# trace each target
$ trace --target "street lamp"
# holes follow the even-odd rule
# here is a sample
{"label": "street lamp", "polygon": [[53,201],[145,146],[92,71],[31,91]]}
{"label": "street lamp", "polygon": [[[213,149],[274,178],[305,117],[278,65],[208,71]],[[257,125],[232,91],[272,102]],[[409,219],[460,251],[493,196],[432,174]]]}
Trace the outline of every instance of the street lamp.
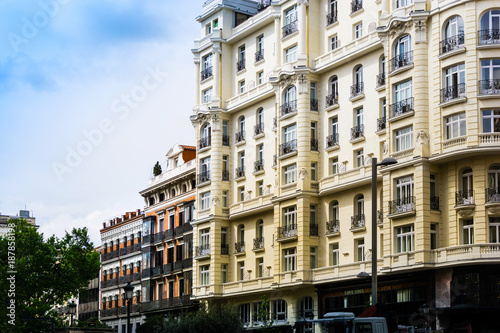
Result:
{"label": "street lamp", "polygon": [[122,289],[124,289],[125,295],[125,299],[127,302],[127,327],[126,331],[127,333],[131,333],[130,330],[130,308],[133,295],[133,293],[134,287],[129,283]]}
{"label": "street lamp", "polygon": [[75,304],[72,300],[72,302],[68,304],[68,309],[70,316],[70,327],[74,326],[73,325],[73,315],[77,313],[76,312],[77,304]]}
{"label": "street lamp", "polygon": [[372,277],[371,281],[372,293],[372,306],[377,303],[377,166],[386,166],[398,163],[396,159],[390,157],[386,158],[379,163],[377,163],[377,158],[372,156]]}
{"label": "street lamp", "polygon": [[423,304],[422,307],[423,312],[425,317],[426,325],[425,333],[426,332],[428,331],[428,319],[429,309],[429,305],[427,304]]}

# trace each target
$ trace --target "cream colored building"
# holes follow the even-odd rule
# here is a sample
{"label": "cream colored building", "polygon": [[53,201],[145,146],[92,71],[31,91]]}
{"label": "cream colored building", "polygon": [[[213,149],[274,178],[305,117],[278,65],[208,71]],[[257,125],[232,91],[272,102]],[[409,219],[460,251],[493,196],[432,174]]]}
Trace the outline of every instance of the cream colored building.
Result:
{"label": "cream colored building", "polygon": [[[465,320],[475,329],[500,329],[490,316],[500,308],[500,155],[500,8],[496,1],[420,0],[287,0],[259,3],[248,0],[206,0],[197,21],[201,24],[201,37],[192,49],[196,67],[196,88],[192,122],[197,132],[197,206],[194,233],[193,296],[198,300],[233,300],[239,305],[243,320],[248,327],[259,326],[255,308],[264,294],[271,300],[271,313],[276,325],[287,326],[334,311],[362,312],[370,302],[370,280],[356,277],[361,272],[371,272],[371,158],[394,157],[399,163],[378,169],[378,299],[400,324],[423,327],[426,321],[435,329],[445,329]],[[295,325],[299,331],[322,331],[318,324]],[[423,304],[430,305],[430,315],[423,317]]]}

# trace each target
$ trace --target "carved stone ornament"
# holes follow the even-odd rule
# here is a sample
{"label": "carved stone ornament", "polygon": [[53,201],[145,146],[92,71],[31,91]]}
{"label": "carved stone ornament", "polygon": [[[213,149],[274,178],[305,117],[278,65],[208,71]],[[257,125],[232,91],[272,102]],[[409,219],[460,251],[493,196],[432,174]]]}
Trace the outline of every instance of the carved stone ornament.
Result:
{"label": "carved stone ornament", "polygon": [[306,168],[301,168],[299,171],[299,175],[302,181],[303,180],[307,180],[308,178],[308,170],[307,172]]}
{"label": "carved stone ornament", "polygon": [[278,187],[279,185],[279,179],[278,175],[275,175],[275,187]]}
{"label": "carved stone ornament", "polygon": [[426,29],[426,22],[423,20],[417,20],[419,21],[415,21],[415,41],[417,44],[420,43],[425,43],[427,42]]}
{"label": "carved stone ornament", "polygon": [[212,205],[217,207],[218,206],[220,205],[220,198],[219,200],[218,196],[213,196],[212,199]]}
{"label": "carved stone ornament", "polygon": [[215,44],[212,48],[212,53],[215,54],[221,54],[222,52],[221,47],[219,46],[215,46]]}
{"label": "carved stone ornament", "polygon": [[493,215],[497,215],[500,214],[500,206],[492,206],[488,207],[488,210],[489,214]]}
{"label": "carved stone ornament", "polygon": [[419,130],[416,136],[416,143],[420,144],[421,145],[425,145],[429,143],[429,134],[424,130]]}
{"label": "carved stone ornament", "polygon": [[244,201],[250,200],[251,198],[251,191],[249,191],[245,193],[244,196]]}
{"label": "carved stone ornament", "polygon": [[387,141],[384,141],[383,146],[383,155],[386,156],[388,155],[389,151],[389,146]]}
{"label": "carved stone ornament", "polygon": [[280,86],[285,87],[287,87],[295,82],[297,76],[293,75],[284,74],[280,76]]}
{"label": "carved stone ornament", "polygon": [[473,209],[462,209],[458,211],[459,215],[463,217],[467,217],[471,216],[474,211]]}
{"label": "carved stone ornament", "polygon": [[248,82],[248,89],[251,89],[255,87],[255,81],[251,80]]}
{"label": "carved stone ornament", "polygon": [[370,166],[372,162],[372,158],[370,156],[366,156],[364,160],[364,165],[366,166]]}
{"label": "carved stone ornament", "polygon": [[300,5],[306,5],[306,7],[309,3],[309,1],[307,0],[299,0],[296,2]]}
{"label": "carved stone ornament", "polygon": [[412,25],[412,21],[402,22],[404,21],[393,21],[390,26],[389,29],[389,35],[392,37],[403,34],[408,30],[410,29]]}
{"label": "carved stone ornament", "polygon": [[212,127],[214,131],[216,131],[220,130],[220,118],[218,114],[217,113],[213,113],[215,114],[212,114]]}

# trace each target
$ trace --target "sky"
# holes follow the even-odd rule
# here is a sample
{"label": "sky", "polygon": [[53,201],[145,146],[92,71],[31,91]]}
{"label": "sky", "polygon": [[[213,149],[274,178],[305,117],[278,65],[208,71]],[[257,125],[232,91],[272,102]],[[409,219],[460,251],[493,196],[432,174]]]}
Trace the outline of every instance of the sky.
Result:
{"label": "sky", "polygon": [[166,162],[165,155],[174,144],[195,145],[194,130],[189,120],[194,102],[194,87],[193,40],[200,38],[200,25],[195,19],[202,11],[203,0],[0,0],[0,214],[15,215],[22,209],[31,210],[45,238],[53,234],[61,238],[74,227],[87,227],[92,241],[99,246],[102,222],[129,211],[144,207],[144,199],[137,193],[146,187],[155,161]]}

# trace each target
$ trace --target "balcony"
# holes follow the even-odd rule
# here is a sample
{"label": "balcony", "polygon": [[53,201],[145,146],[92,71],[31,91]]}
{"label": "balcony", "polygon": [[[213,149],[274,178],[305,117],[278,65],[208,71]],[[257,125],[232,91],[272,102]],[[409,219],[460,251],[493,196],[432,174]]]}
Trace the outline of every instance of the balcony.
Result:
{"label": "balcony", "polygon": [[431,196],[430,199],[430,209],[433,210],[439,210],[439,197],[437,196]]}
{"label": "balcony", "polygon": [[163,272],[163,266],[156,266],[151,269],[152,272],[151,276],[154,277],[161,275]]}
{"label": "balcony", "polygon": [[230,139],[229,135],[223,135],[222,138],[222,145],[225,146],[230,146]]}
{"label": "balcony", "polygon": [[365,226],[365,214],[357,214],[359,215],[351,216],[351,230],[362,228],[366,227]]}
{"label": "balcony", "polygon": [[182,236],[183,234],[192,230],[192,226],[191,223],[187,222],[175,228],[175,235],[178,236]]}
{"label": "balcony", "polygon": [[325,105],[326,108],[333,107],[331,106],[338,105],[338,94],[331,94],[326,96]]}
{"label": "balcony", "polygon": [[298,31],[298,22],[299,21],[295,20],[286,25],[282,27],[282,38],[284,38],[292,34],[297,31]]}
{"label": "balcony", "polygon": [[414,110],[414,98],[412,97],[397,102],[390,105],[389,104],[390,119],[401,116],[403,115],[412,113]]}
{"label": "balcony", "polygon": [[311,99],[310,102],[310,110],[313,111],[317,111],[319,110],[319,106],[318,101],[317,99]]}
{"label": "balcony", "polygon": [[112,308],[101,310],[100,311],[101,317],[107,317],[114,316],[118,315],[118,308],[114,307],[116,308]]}
{"label": "balcony", "polygon": [[113,251],[106,253],[102,255],[102,260],[105,261],[113,259],[118,257],[119,255],[119,251],[117,250],[118,251]]}
{"label": "balcony", "polygon": [[487,30],[479,30],[478,33],[478,44],[481,45],[500,44],[500,29],[489,29]]}
{"label": "balcony", "polygon": [[270,6],[271,6],[271,4],[272,0],[259,0],[258,5],[258,10],[260,11],[265,9]]}
{"label": "balcony", "polygon": [[179,258],[178,257],[174,263],[174,271],[176,271],[182,269],[183,265],[182,264],[182,259]]}
{"label": "balcony", "polygon": [[331,135],[326,137],[326,148],[328,148],[335,147],[339,145],[339,134],[337,133]]}
{"label": "balcony", "polygon": [[291,101],[282,105],[281,106],[281,110],[280,117],[282,117],[289,114],[296,113],[297,111],[297,102],[298,101],[295,100]]}
{"label": "balcony", "polygon": [[382,117],[377,119],[377,132],[380,131],[385,130],[386,128],[386,117]]}
{"label": "balcony", "polygon": [[160,231],[160,232],[153,234],[152,241],[153,243],[156,242],[160,241],[164,239],[164,232]]}
{"label": "balcony", "polygon": [[326,222],[326,235],[330,235],[339,233],[340,231],[340,227],[339,220],[331,220],[333,221]]}
{"label": "balcony", "polygon": [[264,171],[264,165],[263,167],[264,160],[259,160],[254,162],[254,173],[261,172],[259,171]]}
{"label": "balcony", "polygon": [[195,257],[202,257],[209,256],[210,254],[210,246],[209,244],[205,244],[205,245],[196,246],[195,249]]}
{"label": "balcony", "polygon": [[390,60],[390,72],[392,72],[398,69],[413,65],[413,51],[409,51],[396,56]]}
{"label": "balcony", "polygon": [[297,151],[297,139],[293,139],[295,140],[291,140],[280,145],[279,148],[280,156],[286,155],[287,154],[292,153]]}
{"label": "balcony", "polygon": [[260,123],[254,126],[254,136],[257,136],[264,133],[264,123]]}
{"label": "balcony", "polygon": [[500,94],[500,79],[491,79],[489,80],[482,80],[478,81],[479,89],[479,94],[482,95],[495,95]]}
{"label": "balcony", "polygon": [[142,278],[147,278],[151,277],[152,271],[150,268],[146,268],[142,270]]}
{"label": "balcony", "polygon": [[133,274],[133,281],[140,281],[141,279],[141,273],[139,272],[137,272]]}
{"label": "balcony", "polygon": [[101,281],[101,288],[106,288],[112,286],[114,286],[118,284],[118,278],[111,278],[113,279],[104,280],[106,281]]}
{"label": "balcony", "polygon": [[169,240],[173,238],[174,233],[174,229],[172,228],[173,229],[169,229],[165,231],[164,232],[164,238],[165,240]]}
{"label": "balcony", "polygon": [[264,60],[264,50],[262,49],[258,51],[255,54],[255,62],[260,62],[258,61]]}
{"label": "balcony", "polygon": [[144,244],[149,244],[151,241],[151,235],[144,235],[142,238],[143,245]]}
{"label": "balcony", "polygon": [[163,267],[163,269],[164,273],[168,274],[172,272],[173,272],[174,268],[173,270],[173,263],[170,262],[170,263],[165,264]]}
{"label": "balcony", "polygon": [[222,173],[222,181],[229,181],[229,170],[223,170]]}
{"label": "balcony", "polygon": [[337,11],[330,13],[326,15],[327,26],[335,23],[339,21],[338,20]]}
{"label": "balcony", "polygon": [[212,146],[211,145],[211,136],[206,136],[208,137],[201,138],[198,143],[198,145],[200,150],[204,148]]}
{"label": "balcony", "polygon": [[263,237],[253,238],[253,251],[259,251],[264,249],[264,239]]}
{"label": "balcony", "polygon": [[119,284],[124,284],[130,282],[132,282],[133,281],[133,277],[135,277],[131,274],[127,275],[126,275],[119,277]]}
{"label": "balcony", "polygon": [[229,244],[221,244],[221,255],[229,255]]}
{"label": "balcony", "polygon": [[311,151],[318,151],[318,140],[316,139],[311,139]]}
{"label": "balcony", "polygon": [[142,312],[146,312],[155,311],[162,309],[186,307],[193,305],[195,302],[190,299],[192,295],[183,295],[185,296],[166,298],[148,302],[142,302]]}
{"label": "balcony", "polygon": [[376,75],[376,88],[380,88],[384,86],[385,86],[386,82],[386,78],[385,73],[381,73],[381,74]]}
{"label": "balcony", "polygon": [[239,143],[245,140],[245,131],[242,131],[235,133],[235,143]]}
{"label": "balcony", "polygon": [[364,93],[364,83],[362,82],[358,82],[350,87],[350,97],[351,99],[356,97]]}
{"label": "balcony", "polygon": [[441,103],[445,103],[456,99],[465,98],[465,83],[461,83],[459,84],[441,89],[440,94],[441,97],[440,100]]}
{"label": "balcony", "polygon": [[278,227],[278,233],[277,240],[280,241],[295,238],[297,237],[297,225],[295,224],[291,224],[283,227]]}
{"label": "balcony", "polygon": [[440,42],[440,55],[444,54],[451,51],[465,47],[464,46],[465,37],[463,32],[459,34],[445,39]]}
{"label": "balcony", "polygon": [[314,223],[310,223],[309,230],[309,235],[312,236],[318,236],[319,234],[318,230],[319,232],[318,224]]}
{"label": "balcony", "polygon": [[416,201],[415,196],[411,196],[389,201],[389,215],[393,214],[397,214],[414,213],[415,211],[415,203]]}
{"label": "balcony", "polygon": [[209,182],[211,178],[210,177],[210,171],[206,171],[199,174],[197,176],[197,184],[199,185],[206,182]]}
{"label": "balcony", "polygon": [[235,254],[241,254],[245,252],[245,242],[243,241],[239,242],[236,242],[235,245]]}
{"label": "balcony", "polygon": [[201,81],[205,80],[211,77],[212,77],[213,73],[212,72],[212,66],[210,66],[201,71]]}
{"label": "balcony", "polygon": [[237,72],[241,71],[245,69],[245,59],[243,59],[239,60],[236,64],[237,70]]}
{"label": "balcony", "polygon": [[239,168],[235,168],[235,179],[236,179],[240,178],[245,177],[245,167],[237,167]]}
{"label": "balcony", "polygon": [[500,203],[500,192],[498,188],[487,188],[486,191],[486,203]]}
{"label": "balcony", "polygon": [[362,1],[360,0],[356,0],[351,2],[351,15],[356,12],[362,9]]}
{"label": "balcony", "polygon": [[469,190],[465,191],[457,191],[455,194],[455,202],[456,206],[465,205],[474,205],[474,190]]}
{"label": "balcony", "polygon": [[351,134],[350,139],[351,141],[363,138],[364,136],[364,125],[359,125],[352,128],[351,129]]}

